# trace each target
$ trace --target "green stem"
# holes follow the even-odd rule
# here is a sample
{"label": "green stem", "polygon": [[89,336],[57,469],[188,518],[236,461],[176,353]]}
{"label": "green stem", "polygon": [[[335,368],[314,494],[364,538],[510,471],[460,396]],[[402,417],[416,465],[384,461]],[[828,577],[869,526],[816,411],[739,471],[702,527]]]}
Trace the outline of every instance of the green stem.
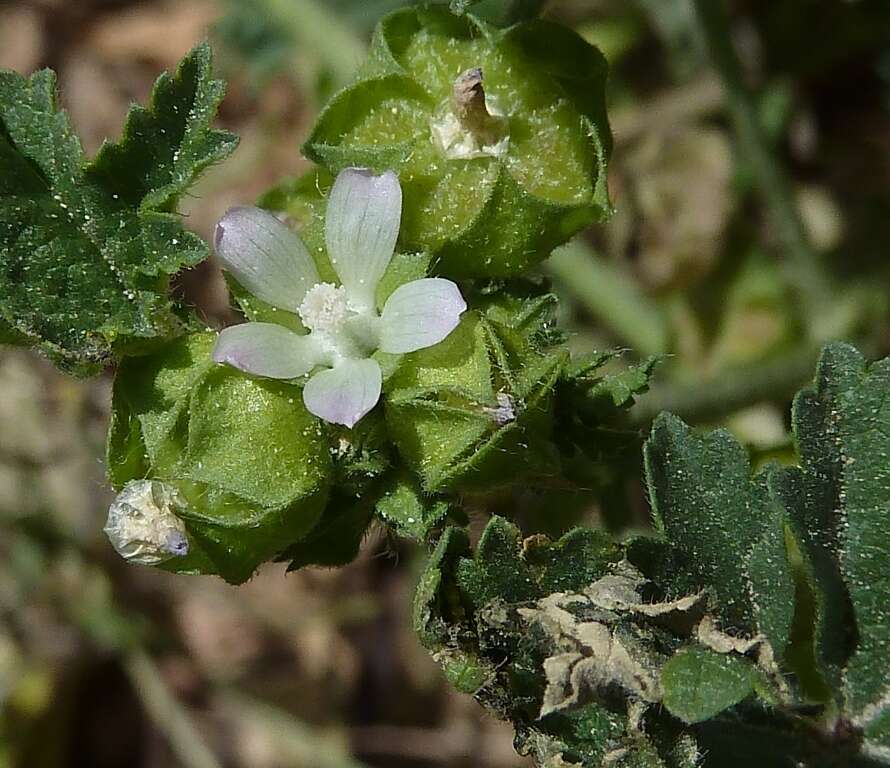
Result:
{"label": "green stem", "polygon": [[134,650],[124,661],[124,668],[147,713],[160,732],[164,734],[179,762],[186,768],[222,768],[221,764],[205,744],[184,708],[166,686],[160,671],[148,655],[140,650]]}
{"label": "green stem", "polygon": [[662,411],[669,411],[691,423],[711,421],[743,408],[763,401],[792,396],[799,387],[811,380],[819,354],[819,348],[807,347],[785,354],[780,358],[754,364],[748,367],[728,370],[709,380],[681,384],[653,386],[648,393],[642,395],[630,413],[633,421],[639,425],[646,425]]}
{"label": "green stem", "polygon": [[553,253],[544,266],[558,283],[562,292],[573,297],[604,326],[641,356],[661,354],[668,349],[668,333],[662,313],[637,287],[635,281],[621,269],[603,259],[581,240],[576,240]]}
{"label": "green stem", "polygon": [[810,336],[820,341],[819,320],[831,293],[828,278],[809,240],[787,178],[777,159],[772,155],[760,124],[753,96],[745,84],[740,63],[731,43],[729,20],[723,0],[694,0],[699,23],[708,46],[712,60],[723,82],[730,111],[734,124],[740,151],[752,168],[759,193],[771,217],[779,240],[785,252],[785,262],[789,282],[796,290],[803,310],[808,321]]}

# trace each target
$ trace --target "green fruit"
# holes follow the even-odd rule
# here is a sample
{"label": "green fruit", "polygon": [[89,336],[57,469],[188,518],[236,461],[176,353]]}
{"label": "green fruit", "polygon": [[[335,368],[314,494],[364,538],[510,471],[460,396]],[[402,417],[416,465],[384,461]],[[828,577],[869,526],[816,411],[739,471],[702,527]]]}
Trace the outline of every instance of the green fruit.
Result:
{"label": "green fruit", "polygon": [[378,25],[368,61],[356,82],[338,93],[324,110],[304,147],[305,154],[335,173],[347,166],[367,166],[379,171],[390,168],[398,171],[405,196],[400,238],[404,250],[429,250],[438,260],[437,273],[455,277],[513,276],[546,257],[550,251],[594,220],[605,218],[610,209],[606,185],[606,169],[611,143],[604,102],[606,64],[602,54],[569,29],[539,20],[500,30],[469,16],[455,16],[442,7],[404,9],[388,16]]}
{"label": "green fruit", "polygon": [[332,470],[329,441],[320,422],[305,410],[299,388],[288,383],[250,378],[233,369],[215,364],[209,357],[217,335],[202,332],[174,341],[152,355],[124,360],[115,378],[107,460],[111,482],[118,490],[131,480],[145,478],[162,481],[177,491],[186,502],[174,510],[187,527],[189,554],[164,561],[164,569],[192,573],[217,573],[234,584],[247,580],[258,566],[306,535],[318,521],[326,501]]}

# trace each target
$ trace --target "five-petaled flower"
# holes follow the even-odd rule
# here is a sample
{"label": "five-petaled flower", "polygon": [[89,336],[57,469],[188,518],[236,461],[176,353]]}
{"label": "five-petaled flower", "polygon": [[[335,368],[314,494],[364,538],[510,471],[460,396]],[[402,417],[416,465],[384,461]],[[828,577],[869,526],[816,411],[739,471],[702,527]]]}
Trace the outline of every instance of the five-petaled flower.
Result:
{"label": "five-petaled flower", "polygon": [[229,210],[216,227],[215,250],[224,267],[254,296],[278,308],[297,313],[309,332],[303,336],[275,323],[250,322],[223,329],[214,348],[213,359],[259,377],[292,380],[313,372],[303,388],[303,398],[308,411],[327,421],[351,427],[374,407],[381,395],[382,371],[372,352],[405,353],[437,344],[452,332],[467,307],[456,284],[443,278],[424,278],[400,285],[387,299],[380,314],[377,310],[376,289],[394,253],[401,218],[402,194],[397,176],[392,171],[377,176],[366,170],[351,168],[340,173],[330,191],[325,218],[325,236],[328,256],[340,280],[340,285],[322,282],[308,250],[299,237],[273,215],[259,208],[239,207]]}

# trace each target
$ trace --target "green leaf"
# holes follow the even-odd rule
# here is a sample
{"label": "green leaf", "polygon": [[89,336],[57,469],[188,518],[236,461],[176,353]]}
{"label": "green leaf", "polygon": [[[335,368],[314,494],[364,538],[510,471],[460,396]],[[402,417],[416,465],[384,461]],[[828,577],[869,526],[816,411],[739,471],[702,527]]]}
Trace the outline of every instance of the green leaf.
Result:
{"label": "green leaf", "polygon": [[605,533],[591,529],[576,528],[554,543],[544,536],[532,537],[523,541],[518,528],[501,517],[494,517],[488,524],[479,542],[474,560],[463,560],[457,572],[458,582],[470,603],[478,608],[499,598],[514,603],[540,598],[552,593],[581,590],[603,575],[620,557],[617,547]]}
{"label": "green leaf", "polygon": [[46,69],[26,78],[12,72],[0,72],[0,319],[22,342],[38,347],[62,368],[80,375],[94,373],[116,353],[135,352],[151,341],[182,332],[167,293],[170,276],[185,267],[195,265],[207,256],[206,244],[184,229],[173,211],[177,200],[205,167],[229,154],[237,143],[233,136],[209,128],[222,94],[222,84],[210,78],[210,49],[204,44],[190,52],[174,76],[164,75],[157,81],[149,108],[134,107],[129,116],[121,143],[105,145],[94,162],[88,163],[64,113],[56,108],[55,75]]}
{"label": "green leaf", "polygon": [[793,411],[794,434],[801,457],[801,468],[777,479],[809,561],[810,573],[817,596],[817,647],[822,667],[834,684],[843,688],[846,704],[856,716],[889,695],[890,673],[887,662],[890,645],[890,502],[890,406],[885,395],[890,387],[890,358],[868,366],[861,354],[849,345],[837,344],[826,347],[820,360],[814,386],[801,392],[795,400]]}
{"label": "green leaf", "polygon": [[129,480],[148,477],[169,483],[189,502],[182,514],[190,539],[190,555],[165,561],[164,568],[181,572],[218,573],[234,583],[248,579],[258,565],[307,535],[321,515],[333,471],[327,434],[319,421],[306,412],[299,389],[288,383],[252,379],[232,369],[213,364],[210,355],[216,334],[208,333],[185,336],[146,356],[127,358],[119,368],[114,383],[112,423],[108,443],[108,473],[118,489]]}
{"label": "green leaf", "polygon": [[[400,240],[404,249],[431,252],[436,258],[436,272],[455,277],[514,276],[537,262],[587,224],[610,213],[605,178],[611,140],[604,105],[606,63],[599,52],[566,27],[536,20],[501,31],[469,15],[457,16],[440,6],[399,10],[382,20],[376,31],[368,62],[357,81],[337,94],[322,113],[303,149],[306,155],[335,173],[351,164],[398,171],[405,194]],[[489,104],[503,104],[512,111],[499,121],[497,149],[479,157],[452,156],[434,141],[432,125],[446,124],[456,75],[481,66]],[[458,132],[470,137],[473,131],[464,124]]]}
{"label": "green leaf", "polygon": [[621,552],[603,533],[581,528],[554,542],[539,536],[522,541],[517,528],[501,518],[493,518],[486,527],[475,556],[471,556],[466,531],[453,528],[445,530],[420,581],[414,604],[414,624],[423,643],[434,652],[448,674],[460,681],[479,701],[516,725],[518,750],[536,755],[542,765],[564,753],[569,765],[579,752],[594,765],[606,753],[608,743],[624,735],[626,715],[591,701],[575,710],[538,720],[543,686],[541,671],[547,640],[519,622],[517,610],[555,590],[579,590],[609,572],[621,558]]}
{"label": "green leaf", "polygon": [[678,418],[663,413],[653,424],[652,433],[645,447],[646,474],[655,524],[670,543],[670,553],[663,565],[667,569],[655,580],[670,587],[672,594],[687,594],[706,588],[714,597],[714,610],[726,627],[752,635],[764,633],[778,656],[782,654],[788,641],[794,609],[794,582],[787,561],[784,542],[785,510],[768,486],[768,473],[752,480],[748,454],[726,430],[717,430],[699,438]]}
{"label": "green leaf", "polygon": [[174,211],[179,199],[191,186],[203,170],[227,157],[237,147],[237,140],[230,132],[212,129],[212,124],[225,91],[224,82],[212,78],[211,48],[206,42],[195,48],[181,61],[175,74],[163,73],[155,83],[147,108],[137,105],[130,108],[120,142],[105,142],[88,169],[89,176],[128,204],[143,211]]}
{"label": "green leaf", "polygon": [[666,603],[652,602],[652,586],[623,559],[623,551],[604,532],[578,528],[555,542],[539,535],[523,539],[517,527],[497,516],[489,521],[474,554],[470,552],[466,531],[450,528],[443,534],[420,581],[414,606],[415,626],[421,638],[450,675],[483,704],[515,725],[517,751],[532,755],[539,766],[622,764],[691,767],[699,763],[695,741],[658,707],[662,700],[660,670],[678,648],[686,647],[705,606],[700,595]]}
{"label": "green leaf", "polygon": [[661,669],[661,682],[664,690],[663,704],[672,714],[687,723],[696,723],[709,719],[738,703],[753,693],[757,672],[752,663],[740,656],[717,653],[708,649],[694,646],[676,653]]}

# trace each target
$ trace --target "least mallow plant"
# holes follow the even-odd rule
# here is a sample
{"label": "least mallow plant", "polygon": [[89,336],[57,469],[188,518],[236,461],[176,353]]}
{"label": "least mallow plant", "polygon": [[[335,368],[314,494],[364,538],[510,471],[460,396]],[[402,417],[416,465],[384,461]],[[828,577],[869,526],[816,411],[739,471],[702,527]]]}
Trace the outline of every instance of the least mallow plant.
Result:
{"label": "least mallow plant", "polygon": [[[211,77],[209,48],[193,51],[173,76],[160,79],[149,108],[134,108],[120,142],[106,146],[93,161],[84,156],[62,113],[48,71],[28,77],[0,72],[0,341],[37,346],[68,371],[85,374],[117,361],[106,464],[117,493],[105,529],[114,548],[129,561],[189,574],[217,574],[234,584],[248,580],[268,560],[288,561],[290,568],[342,565],[354,558],[368,527],[375,522],[433,548],[416,592],[414,626],[447,678],[516,726],[516,746],[542,768],[875,768],[890,765],[890,359],[870,364],[852,346],[834,344],[824,350],[813,385],[797,395],[790,420],[798,467],[768,463],[754,474],[748,451],[724,430],[702,434],[667,413],[656,418],[642,455],[654,532],[620,539],[587,526],[566,531],[590,507],[602,508],[615,525],[638,464],[625,449],[635,438],[624,411],[646,389],[652,362],[615,372],[603,351],[572,359],[554,324],[554,296],[524,272],[598,212],[607,213],[603,57],[576,34],[553,23],[532,20],[501,31],[443,8],[400,10],[379,26],[364,74],[326,108],[306,147],[323,168],[277,193],[275,205],[303,223],[302,235],[319,256],[324,239],[332,269],[271,213],[255,208],[232,209],[220,223],[215,244],[250,321],[219,333],[199,331],[170,296],[170,276],[209,251],[172,213],[200,171],[234,147],[234,139],[210,126],[223,87]],[[396,365],[387,383],[387,418],[368,419],[361,430],[327,430],[318,418],[354,426],[379,401],[384,354],[420,350]],[[453,282],[425,277],[426,257],[408,254],[387,269],[398,238],[405,249],[425,249],[441,274],[464,277],[471,312]],[[519,509],[527,531],[493,516],[480,537],[470,534],[468,500],[473,512]],[[441,109],[452,110],[438,145],[433,130]],[[480,68],[504,121],[487,108]]]}
{"label": "least mallow plant", "polygon": [[402,284],[387,299],[381,312],[377,311],[376,289],[395,251],[402,210],[402,192],[397,176],[391,171],[378,176],[365,169],[349,168],[339,174],[329,195],[325,221],[325,237],[328,255],[341,284],[322,282],[312,257],[301,239],[273,214],[253,206],[229,209],[216,228],[215,249],[223,265],[248,292],[273,306],[297,314],[308,332],[303,335],[276,323],[250,322],[223,329],[213,351],[213,359],[255,376],[294,381],[309,374],[302,393],[306,408],[324,421],[352,427],[377,404],[381,394],[382,370],[372,355],[377,351],[400,354],[432,346],[446,338],[458,323],[467,306],[455,282],[440,278],[425,278]]}

